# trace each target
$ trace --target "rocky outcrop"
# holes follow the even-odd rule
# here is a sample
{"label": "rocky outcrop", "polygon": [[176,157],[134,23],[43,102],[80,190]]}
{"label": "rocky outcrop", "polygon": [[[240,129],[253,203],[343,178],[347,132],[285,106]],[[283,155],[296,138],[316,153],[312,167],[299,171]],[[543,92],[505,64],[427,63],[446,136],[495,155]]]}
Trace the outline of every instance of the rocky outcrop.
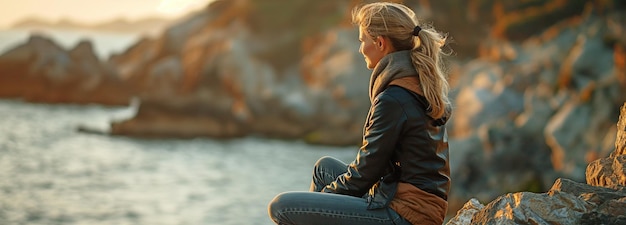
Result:
{"label": "rocky outcrop", "polygon": [[586,180],[589,185],[595,186],[617,188],[621,188],[626,187],[626,108],[626,103],[622,108],[618,124],[617,125],[617,132],[615,146],[615,151],[611,153],[609,157],[596,160],[589,164],[586,171]]}
{"label": "rocky outcrop", "polygon": [[588,163],[610,154],[615,137],[615,125],[620,106],[626,99],[626,84],[619,80],[624,71],[619,65],[624,63],[622,53],[618,51],[626,42],[606,40],[619,40],[624,34],[624,27],[622,12],[600,16],[590,11],[579,18],[565,21],[550,28],[545,32],[520,43],[492,40],[484,43],[480,58],[470,61],[463,66],[454,70],[452,76],[456,78],[456,90],[453,95],[455,109],[450,125],[450,135],[455,138],[451,141],[451,159],[452,179],[456,184],[451,195],[451,209],[460,208],[467,199],[474,197],[482,201],[488,201],[505,193],[522,191],[537,192],[547,191],[556,178],[563,177],[579,182],[585,182],[585,169]]}
{"label": "rocky outcrop", "polygon": [[43,36],[33,35],[27,42],[12,49],[0,56],[0,97],[22,98],[28,101],[59,103],[96,103],[108,105],[128,105],[132,94],[129,88],[118,78],[114,69],[101,62],[94,53],[92,44],[88,41],[82,41],[68,51],[62,48],[51,40]]}
{"label": "rocky outcrop", "polygon": [[626,127],[626,103],[622,106],[620,118],[617,124],[618,136],[615,143],[615,151],[611,153],[609,157],[599,159],[589,164],[586,176],[587,184],[580,183],[568,179],[558,178],[548,192],[544,193],[521,192],[507,194],[499,197],[486,205],[482,205],[475,199],[471,199],[462,209],[458,211],[456,216],[449,220],[448,225],[485,224],[608,224],[626,224],[626,167],[623,166],[626,161],[626,156],[622,151],[626,145],[623,138]]}
{"label": "rocky outcrop", "polygon": [[[354,29],[335,28],[325,32],[313,33],[295,23],[276,24],[276,18],[264,12],[271,9],[273,3],[238,1],[217,1],[202,12],[170,28],[159,38],[142,40],[123,54],[112,57],[110,61],[130,83],[140,92],[141,104],[138,114],[130,120],[115,122],[112,126],[112,134],[140,136],[175,137],[184,136],[236,137],[244,135],[255,135],[279,138],[302,139],[310,143],[337,145],[358,145],[367,107],[367,71],[358,52],[344,47],[354,43],[354,37],[358,36]],[[300,17],[304,19],[317,15],[305,8],[306,2],[285,2],[284,6],[304,10]],[[347,9],[347,2],[323,1],[318,4],[342,12]]]}

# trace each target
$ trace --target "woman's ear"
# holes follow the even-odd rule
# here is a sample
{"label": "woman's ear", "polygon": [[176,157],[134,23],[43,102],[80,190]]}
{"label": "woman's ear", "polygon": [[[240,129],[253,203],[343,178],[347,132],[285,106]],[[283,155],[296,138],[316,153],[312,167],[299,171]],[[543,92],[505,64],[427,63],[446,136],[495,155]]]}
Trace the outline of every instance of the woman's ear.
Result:
{"label": "woman's ear", "polygon": [[382,51],[386,53],[390,53],[395,51],[395,49],[391,41],[388,37],[378,36],[376,39],[376,45],[380,51]]}
{"label": "woman's ear", "polygon": [[382,51],[386,45],[386,39],[381,36],[377,36],[376,38],[376,42],[375,42],[378,49]]}

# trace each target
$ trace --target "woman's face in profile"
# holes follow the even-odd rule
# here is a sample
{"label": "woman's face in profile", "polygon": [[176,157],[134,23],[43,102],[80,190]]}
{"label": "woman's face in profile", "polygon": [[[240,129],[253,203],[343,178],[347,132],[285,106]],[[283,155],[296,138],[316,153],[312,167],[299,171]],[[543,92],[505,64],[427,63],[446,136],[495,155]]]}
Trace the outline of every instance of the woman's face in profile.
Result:
{"label": "woman's face in profile", "polygon": [[368,69],[372,69],[376,67],[376,66],[380,60],[384,55],[382,50],[377,44],[370,36],[362,27],[359,27],[359,37],[360,45],[359,52],[364,56],[366,64]]}

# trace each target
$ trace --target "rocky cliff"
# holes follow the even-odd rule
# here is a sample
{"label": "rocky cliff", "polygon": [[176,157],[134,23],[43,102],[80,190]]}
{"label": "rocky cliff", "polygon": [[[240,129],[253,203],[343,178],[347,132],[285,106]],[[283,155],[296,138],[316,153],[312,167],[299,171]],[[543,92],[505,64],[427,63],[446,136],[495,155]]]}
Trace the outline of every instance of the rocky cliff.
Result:
{"label": "rocky cliff", "polygon": [[[129,82],[140,92],[141,106],[136,118],[112,124],[113,134],[166,137],[190,137],[199,136],[222,137],[235,137],[245,135],[259,135],[269,137],[304,139],[312,143],[350,145],[358,143],[367,105],[367,71],[358,55],[354,29],[337,26],[351,6],[348,2],[319,1],[314,4],[304,1],[294,1],[277,3],[260,1],[216,1],[202,12],[168,29],[161,38],[143,40],[123,54],[112,57],[111,62],[119,69],[121,77],[128,78]],[[320,20],[318,15],[322,12],[330,17]]]}
{"label": "rocky cliff", "polygon": [[65,50],[49,38],[35,34],[25,43],[15,47],[0,56],[0,97],[19,98],[35,102],[64,103],[74,103],[87,104],[92,103],[110,105],[128,105],[132,94],[130,87],[117,77],[115,69],[100,61],[95,54],[91,42],[83,41],[77,44],[73,49]]}
{"label": "rocky cliff", "polygon": [[603,224],[626,224],[626,151],[626,102],[622,107],[617,125],[616,140],[614,145],[615,149],[608,157],[598,159],[590,163],[586,169],[586,184],[562,178],[557,179],[549,190],[544,193],[521,192],[502,195],[486,205],[481,204],[477,199],[470,199],[447,224],[452,225],[487,224],[555,224],[559,225],[574,224],[594,225]]}
{"label": "rocky cliff", "polygon": [[549,190],[554,180],[560,176],[579,182],[585,181],[585,167],[589,162],[608,155],[613,149],[612,143],[615,139],[615,124],[619,107],[626,99],[626,89],[623,47],[626,43],[623,38],[624,24],[623,12],[601,16],[592,11],[586,11],[584,15],[557,24],[538,35],[519,43],[494,40],[481,46],[480,57],[455,70],[459,72],[455,94],[455,116],[451,122],[451,136],[456,138],[451,144],[453,151],[451,155],[452,178],[457,184],[453,195],[460,199],[475,197],[482,201],[490,201],[502,193],[524,190],[537,192]]}

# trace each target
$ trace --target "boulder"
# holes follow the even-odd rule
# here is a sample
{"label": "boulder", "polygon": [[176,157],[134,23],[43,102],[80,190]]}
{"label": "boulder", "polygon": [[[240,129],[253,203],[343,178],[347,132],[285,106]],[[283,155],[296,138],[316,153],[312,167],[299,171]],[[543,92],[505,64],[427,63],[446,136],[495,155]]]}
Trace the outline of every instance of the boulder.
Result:
{"label": "boulder", "polygon": [[[608,157],[597,160],[589,164],[586,177],[588,184],[581,183],[568,179],[558,178],[548,192],[544,193],[519,192],[502,195],[484,206],[474,198],[468,201],[456,215],[448,221],[447,225],[484,224],[598,224],[623,224],[626,220],[626,194],[624,162],[626,162],[626,156],[617,152],[626,144],[619,138],[615,142],[616,150]],[[624,120],[626,113],[626,103],[623,104],[618,125],[618,136],[623,135],[624,125]]]}
{"label": "boulder", "polygon": [[463,225],[470,224],[472,221],[472,217],[478,212],[484,208],[485,206],[482,204],[477,200],[473,198],[472,198],[461,208],[453,218],[446,223],[448,225]]}
{"label": "boulder", "polygon": [[604,224],[619,224],[626,220],[626,189],[622,187],[617,189],[591,186],[566,179],[558,179],[547,193],[540,193],[522,192],[506,194],[497,198],[485,206],[475,199],[468,201],[462,209],[457,212],[456,216],[447,221],[447,225],[494,224],[601,224],[597,222],[604,222]]}
{"label": "boulder", "polygon": [[540,194],[527,192],[522,192],[504,195],[499,197],[487,205],[473,216],[470,224],[556,224],[560,225],[579,224],[582,215],[592,210],[593,204],[587,202],[573,195],[567,193],[556,191]]}
{"label": "boulder", "polygon": [[596,160],[589,164],[586,171],[586,179],[587,183],[594,186],[613,187],[626,187],[626,154],[624,150],[626,147],[626,104],[624,104],[621,109],[621,113],[617,125],[617,137],[615,143],[615,150],[609,157]]}
{"label": "boulder", "polygon": [[626,155],[618,155],[618,156],[607,158],[602,158],[592,162],[588,166],[586,172],[586,179],[588,184],[596,186],[605,186],[609,187],[618,186],[626,186]]}

